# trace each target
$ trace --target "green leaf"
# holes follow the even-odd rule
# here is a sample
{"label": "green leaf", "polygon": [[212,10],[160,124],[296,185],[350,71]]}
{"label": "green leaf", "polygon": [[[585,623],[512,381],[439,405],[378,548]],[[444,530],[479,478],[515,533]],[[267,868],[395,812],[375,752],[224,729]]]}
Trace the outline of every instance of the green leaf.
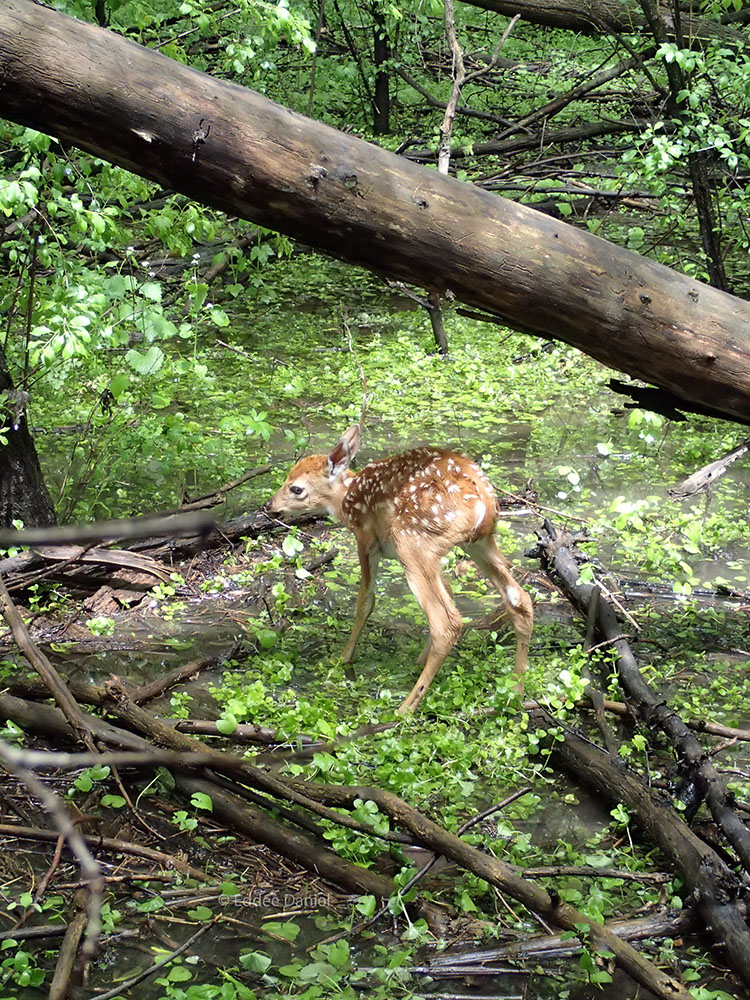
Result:
{"label": "green leaf", "polygon": [[144,338],[145,342],[150,343],[157,340],[167,340],[176,336],[177,332],[177,328],[160,310],[154,309],[149,309],[140,317],[139,322]]}
{"label": "green leaf", "polygon": [[292,942],[297,939],[300,929],[297,924],[290,922],[282,922],[270,921],[263,924],[263,929]]}
{"label": "green leaf", "polygon": [[300,962],[295,962],[279,967],[278,972],[285,977],[295,979],[299,977],[302,966]]}
{"label": "green leaf", "polygon": [[216,726],[218,731],[223,735],[230,735],[235,732],[238,725],[238,721],[232,713],[228,712],[216,721]]}
{"label": "green leaf", "polygon": [[155,302],[161,302],[162,296],[162,288],[160,283],[156,282],[145,282],[139,289],[141,295],[148,300]]}
{"label": "green leaf", "polygon": [[458,905],[465,912],[477,912],[477,907],[467,892],[464,889],[460,894]]}
{"label": "green leaf", "polygon": [[241,965],[245,970],[259,974],[264,974],[271,964],[271,959],[268,955],[255,951],[246,953],[241,955],[239,960]]}
{"label": "green leaf", "polygon": [[310,963],[302,967],[299,971],[299,979],[303,982],[311,982],[320,981],[325,982],[337,978],[336,969],[331,964],[321,961]]}
{"label": "green leaf", "polygon": [[255,631],[255,635],[261,648],[266,649],[272,648],[278,640],[278,635],[274,630],[268,629],[259,629]]}
{"label": "green leaf", "polygon": [[290,534],[286,535],[282,543],[282,550],[289,559],[293,558],[304,549],[304,544],[295,536]]}
{"label": "green leaf", "polygon": [[343,968],[349,964],[350,958],[350,948],[349,943],[346,939],[342,938],[330,945],[327,955],[329,962],[338,969]]}
{"label": "green leaf", "polygon": [[110,390],[115,399],[119,400],[124,391],[128,388],[130,381],[130,376],[123,373],[119,373],[112,378],[110,382]]}
{"label": "green leaf", "polygon": [[191,803],[194,808],[210,812],[213,812],[213,804],[209,795],[199,792],[194,792],[191,797]]}
{"label": "green leaf", "polygon": [[193,977],[193,973],[183,965],[179,965],[171,968],[166,978],[171,982],[185,982],[191,980]]}
{"label": "green leaf", "polygon": [[101,803],[103,806],[112,808],[119,809],[126,805],[126,799],[120,795],[110,794],[102,797]]}
{"label": "green leaf", "polygon": [[212,307],[210,314],[210,318],[215,325],[221,328],[229,326],[230,320],[226,312],[222,309],[217,307]]}
{"label": "green leaf", "polygon": [[161,896],[156,896],[136,905],[139,913],[147,913],[156,912],[162,909],[165,903]]}
{"label": "green leaf", "polygon": [[125,360],[133,370],[142,375],[153,374],[161,368],[164,361],[164,355],[158,346],[154,345],[144,354],[143,354],[134,349],[130,349],[125,356]]}
{"label": "green leaf", "polygon": [[360,914],[367,918],[373,916],[376,911],[377,903],[376,897],[372,895],[361,896],[355,907]]}

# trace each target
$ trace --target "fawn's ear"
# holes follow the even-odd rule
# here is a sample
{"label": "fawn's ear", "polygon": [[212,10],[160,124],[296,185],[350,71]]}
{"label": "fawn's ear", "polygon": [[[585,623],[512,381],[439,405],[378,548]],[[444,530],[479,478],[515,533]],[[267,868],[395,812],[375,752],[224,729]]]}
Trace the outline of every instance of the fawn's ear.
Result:
{"label": "fawn's ear", "polygon": [[360,424],[354,424],[344,434],[327,457],[327,473],[329,478],[336,479],[347,469],[356,455],[359,448],[361,437]]}

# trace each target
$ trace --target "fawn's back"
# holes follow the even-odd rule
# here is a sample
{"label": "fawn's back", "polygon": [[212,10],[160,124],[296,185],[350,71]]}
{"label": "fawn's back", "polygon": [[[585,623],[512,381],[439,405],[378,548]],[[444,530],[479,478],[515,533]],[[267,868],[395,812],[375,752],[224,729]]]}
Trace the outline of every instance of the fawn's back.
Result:
{"label": "fawn's back", "polygon": [[459,543],[476,541],[494,531],[498,510],[495,492],[481,468],[466,457],[444,450],[421,447],[370,463],[348,481],[342,504],[342,520],[356,534],[364,532],[388,548],[397,537],[417,538],[446,552]]}

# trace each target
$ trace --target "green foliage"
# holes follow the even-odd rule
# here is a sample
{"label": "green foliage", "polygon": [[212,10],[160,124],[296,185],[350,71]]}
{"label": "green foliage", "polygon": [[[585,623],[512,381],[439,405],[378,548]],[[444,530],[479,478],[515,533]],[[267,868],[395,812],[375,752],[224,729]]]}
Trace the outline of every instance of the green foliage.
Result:
{"label": "green foliage", "polygon": [[6,988],[9,983],[24,989],[41,987],[45,980],[44,970],[38,967],[35,956],[21,947],[12,938],[3,940],[0,946],[0,982]]}
{"label": "green foliage", "polygon": [[[249,439],[263,444],[252,465],[265,458],[269,445],[284,458],[273,472],[279,482],[300,445],[297,414],[325,412],[304,449],[324,450],[359,410],[362,365],[371,392],[363,460],[425,440],[453,444],[481,458],[496,486],[512,489],[530,473],[544,501],[584,519],[602,559],[619,571],[695,588],[721,575],[739,585],[745,572],[742,558],[714,563],[724,552],[740,555],[743,491],[729,476],[718,485],[710,507],[666,501],[663,487],[734,442],[729,429],[708,419],[691,428],[671,426],[640,411],[613,415],[602,370],[564,347],[529,356],[530,340],[519,335],[494,338],[474,322],[449,314],[453,359],[447,364],[431,355],[424,316],[378,308],[379,285],[362,279],[352,295],[350,271],[302,257],[270,270],[280,297],[272,304],[224,302],[234,333],[251,328],[255,352],[242,356],[219,353],[202,327],[190,347],[191,359],[214,369],[211,422],[197,428],[197,437],[217,452],[215,429],[228,439],[242,407],[253,421]],[[426,712],[390,729],[288,765],[289,773],[326,781],[386,786],[455,830],[480,809],[527,781],[535,790],[465,837],[469,841],[517,866],[584,863],[639,871],[654,864],[632,835],[626,810],[604,811],[592,825],[557,826],[576,793],[549,767],[551,745],[563,735],[531,733],[513,690],[512,645],[505,631],[468,631],[433,684]],[[249,543],[242,559],[230,559],[205,586],[205,592],[227,598],[265,577],[265,607],[243,618],[256,643],[250,656],[230,665],[213,690],[221,732],[260,719],[294,744],[301,732],[332,740],[390,716],[413,682],[425,624],[396,564],[384,565],[377,607],[352,671],[338,660],[348,632],[358,573],[352,540],[341,530],[334,537],[340,556],[310,577],[303,565],[331,545],[299,529],[288,535]],[[424,926],[405,919],[405,892],[400,888],[389,904],[399,921],[402,944],[367,959],[367,975],[345,950],[305,955],[290,942],[288,955],[248,953],[242,968],[262,978],[263,995],[328,995],[365,988],[377,997],[408,990],[411,950],[428,937]],[[591,661],[581,648],[578,632],[538,615],[527,688],[568,718],[587,688],[583,669]],[[672,612],[643,617],[648,636],[671,653],[656,662],[666,683],[683,668],[707,669],[706,635],[721,634],[726,624],[681,595]],[[656,904],[660,891],[637,882],[568,875],[555,880],[556,891],[595,920]],[[366,866],[381,862],[390,821],[364,798],[353,813],[370,833],[353,831],[319,820],[330,847]],[[484,880],[464,875],[445,898],[489,933],[500,918],[526,930],[529,917],[518,908],[510,915]],[[687,714],[704,715],[707,696],[740,720],[750,709],[739,668],[717,672],[709,685],[676,687],[675,700]],[[453,558],[446,567],[462,609],[474,618],[497,604],[482,581]],[[186,964],[162,976],[163,996],[237,994],[231,969],[222,973],[222,985],[201,983]],[[209,848],[212,842],[198,818],[211,804],[198,800],[172,814],[176,831]],[[101,793],[101,806],[120,808],[107,776],[87,774],[78,779],[79,794]],[[504,550],[520,559],[529,523],[500,522],[499,537]],[[297,308],[314,289],[338,298],[336,320]],[[590,950],[582,957],[579,974],[598,983],[609,973]],[[181,578],[153,590],[161,614],[179,595]],[[184,377],[183,413],[192,389],[196,415],[207,382]],[[647,749],[637,732],[622,755],[640,767]],[[414,869],[395,844],[389,846],[403,887]],[[165,342],[163,371],[182,358],[178,338]],[[179,691],[171,698],[174,716],[189,716],[190,695]],[[275,485],[266,478],[250,487],[257,504]],[[567,441],[577,416],[570,399],[585,410],[572,447]],[[216,911],[201,905],[192,919],[208,921]],[[273,435],[271,423],[289,424],[291,436]],[[632,482],[647,482],[646,495],[633,495]],[[358,916],[372,913],[373,900],[361,901]],[[169,795],[170,777],[162,771],[161,792]],[[599,572],[594,561],[583,568],[595,578]],[[276,631],[281,613],[291,627]],[[161,438],[159,457],[172,445]],[[132,390],[117,384],[121,400]],[[228,448],[247,448],[245,437]],[[737,621],[737,647],[745,649]]]}
{"label": "green foliage", "polygon": [[110,767],[100,765],[96,765],[84,771],[74,782],[74,788],[77,792],[87,794],[94,788],[95,783],[105,781],[110,775]]}
{"label": "green foliage", "polygon": [[94,635],[113,635],[115,627],[115,620],[106,616],[95,616],[94,618],[88,619],[85,623],[90,632]]}
{"label": "green foliage", "polygon": [[[204,493],[273,457],[276,467],[229,500],[242,512],[264,500],[300,450],[325,450],[359,413],[368,388],[364,460],[428,440],[476,454],[499,489],[515,490],[530,475],[544,504],[586,524],[591,560],[580,569],[587,583],[600,577],[598,558],[618,574],[669,584],[677,600],[640,616],[643,667],[683,713],[742,725],[750,713],[743,656],[748,630],[733,612],[700,606],[701,587],[746,588],[746,500],[740,477],[722,480],[711,499],[679,504],[666,498],[666,486],[738,442],[737,431],[709,418],[678,426],[646,411],[613,412],[607,371],[571,350],[476,323],[445,307],[452,358],[436,357],[426,317],[369,275],[302,253],[282,237],[238,223],[29,129],[6,125],[0,133],[0,218],[6,223],[0,281],[4,349],[17,384],[32,392],[28,414],[62,518],[102,518],[175,506],[184,493]],[[240,612],[254,651],[213,686],[220,734],[260,719],[294,746],[302,732],[339,744],[286,767],[288,773],[326,781],[387,786],[455,831],[477,812],[527,781],[534,790],[464,835],[466,840],[522,869],[536,864],[591,865],[601,876],[560,875],[553,887],[593,921],[655,906],[663,890],[603,873],[613,866],[634,873],[654,866],[621,804],[582,821],[575,808],[579,793],[552,770],[549,756],[563,732],[531,732],[513,687],[511,643],[504,631],[468,631],[430,690],[428,710],[398,727],[347,741],[356,728],[388,719],[413,682],[425,625],[397,567],[385,567],[371,627],[362,638],[355,670],[341,663],[358,573],[351,539],[337,533],[338,558],[312,577],[304,565],[330,545],[300,530],[249,544],[241,564],[228,560],[202,588],[228,601],[265,576],[264,606]],[[747,286],[750,56],[716,43],[698,51],[668,43],[628,87],[666,92],[666,68],[678,65],[686,81],[671,119],[648,112],[649,124],[586,153],[561,180],[517,171],[524,201],[552,203],[563,217],[576,222],[579,186],[614,196],[631,187],[655,209],[634,217],[632,206],[587,214],[582,225],[699,277],[706,274],[687,180],[690,156],[708,156],[716,203],[739,288]],[[373,10],[345,2],[328,9],[312,75],[316,6],[243,0],[231,7],[167,0],[108,0],[109,25],[175,59],[255,88],[313,117],[370,136]],[[175,960],[158,980],[160,995],[171,1000],[409,996],[415,948],[431,939],[425,923],[408,919],[412,862],[388,842],[397,890],[388,904],[401,940],[366,942],[366,958],[344,920],[341,939],[307,950],[307,927],[285,919],[262,924],[277,950],[249,950],[207,984],[190,961]],[[461,99],[485,117],[457,117],[453,139],[462,180],[485,172],[471,152],[494,131],[619,58],[610,43],[517,24],[502,54],[515,68],[472,80]],[[576,628],[539,614],[527,686],[563,719],[570,718],[587,689],[590,665],[611,673],[611,658],[585,653]],[[450,77],[431,62],[442,43],[442,3],[378,6],[391,49],[390,71],[403,70],[442,103],[450,93]],[[438,882],[430,891],[475,923],[478,937],[530,926],[529,915],[500,901],[486,881],[466,874],[445,893]],[[363,865],[381,864],[391,824],[365,797],[352,810],[361,832],[318,821],[330,848]],[[400,76],[392,76],[394,133],[381,140],[394,150],[404,136],[434,147],[443,113]],[[6,991],[43,985],[44,962],[13,940],[0,950],[0,978]],[[175,833],[209,850],[218,840],[202,821],[213,809],[209,796],[197,795],[171,815]],[[454,556],[444,568],[468,617],[490,610],[497,601]],[[465,7],[457,31],[467,51],[491,51],[505,22]],[[87,808],[124,808],[107,768],[77,774],[72,794],[86,797]],[[698,1000],[721,999],[706,959],[660,946],[664,963],[682,963]],[[167,621],[184,613],[184,580],[176,574],[150,592],[155,610]],[[647,735],[636,730],[622,745],[621,758],[660,776]],[[608,960],[585,941],[577,975],[599,985],[609,980]],[[520,560],[533,522],[500,522],[502,549]],[[33,613],[61,611],[65,597],[41,584],[29,596]],[[63,909],[24,890],[7,905],[60,917]],[[556,117],[556,126],[588,121],[592,104],[574,100]],[[138,797],[173,793],[172,776],[163,769]],[[165,910],[165,897],[155,893],[132,905],[140,914]],[[77,17],[93,18],[93,3],[71,0],[56,5]],[[188,910],[190,920],[209,923],[219,911],[204,901]],[[191,694],[171,694],[172,716],[191,715]],[[115,620],[99,616],[86,622],[93,634],[111,635]],[[612,119],[634,117],[616,93],[607,99]],[[107,933],[119,925],[122,912],[108,901],[102,914]],[[355,919],[375,914],[375,897],[360,898]],[[226,265],[222,280],[206,278],[209,264]],[[683,887],[675,882],[668,899],[681,907]],[[361,25],[352,44],[343,30]]]}

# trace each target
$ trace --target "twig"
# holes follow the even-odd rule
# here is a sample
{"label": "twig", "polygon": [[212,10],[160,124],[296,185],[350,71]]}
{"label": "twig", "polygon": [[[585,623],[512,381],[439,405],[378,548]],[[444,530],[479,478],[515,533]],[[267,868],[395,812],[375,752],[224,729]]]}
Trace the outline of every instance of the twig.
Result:
{"label": "twig", "polygon": [[451,96],[447,104],[440,133],[440,142],[438,152],[438,171],[447,175],[451,156],[451,140],[453,124],[460,96],[464,85],[490,72],[494,66],[502,48],[521,15],[515,15],[509,22],[502,34],[488,63],[480,69],[466,75],[462,50],[456,34],[454,9],[454,0],[444,0],[446,33],[451,48],[453,63],[453,84]]}
{"label": "twig", "polygon": [[47,686],[68,722],[80,739],[92,752],[96,752],[96,747],[90,730],[84,721],[80,708],[55,668],[32,640],[20,613],[13,603],[0,576],[0,610],[11,631],[19,649]]}
{"label": "twig", "polygon": [[209,532],[214,526],[214,516],[206,512],[193,512],[166,516],[159,515],[129,518],[63,527],[32,528],[19,531],[8,529],[0,529],[0,549],[39,544],[45,545],[78,544],[120,539],[139,539],[165,535],[177,537]]}
{"label": "twig", "polygon": [[622,633],[592,645],[586,645],[585,652],[589,655],[596,651],[610,647],[615,643],[622,640],[629,641],[631,637],[627,633]]}
{"label": "twig", "polygon": [[222,918],[217,915],[214,919],[200,927],[196,932],[181,945],[172,952],[129,980],[122,982],[117,986],[107,992],[94,995],[88,1000],[109,1000],[125,992],[134,986],[153,976],[162,968],[188,949]]}
{"label": "twig", "polygon": [[[205,881],[205,874],[191,865],[174,857],[147,847],[116,839],[80,835],[84,843],[92,848],[100,849],[117,854],[125,854],[153,862],[175,870],[182,874],[199,881]],[[55,831],[12,824],[0,824],[0,835],[22,839],[46,841],[57,840],[59,834]]]}
{"label": "twig", "polygon": [[231,660],[237,656],[243,644],[242,640],[237,640],[228,652],[223,653],[199,660],[189,661],[151,681],[131,690],[131,696],[134,702],[142,705],[159,697],[170,688],[183,681],[207,670],[213,669],[227,660]]}
{"label": "twig", "polygon": [[599,868],[592,865],[581,865],[579,866],[535,866],[523,869],[524,876],[530,878],[578,875],[597,878],[618,879],[624,881],[633,881],[648,884],[664,884],[670,882],[674,876],[665,872],[640,872],[609,868]]}
{"label": "twig", "polygon": [[0,740],[0,757],[8,770],[15,774],[39,801],[50,815],[57,828],[57,836],[63,836],[78,861],[82,876],[87,883],[88,897],[88,917],[82,953],[85,962],[89,961],[96,952],[101,925],[101,911],[104,888],[104,881],[99,864],[91,854],[85,841],[70,817],[62,800],[43,783],[36,776],[27,766],[25,753]]}
{"label": "twig", "polygon": [[249,470],[236,479],[222,485],[209,493],[197,497],[189,498],[177,508],[165,513],[180,513],[207,501],[221,502],[226,493],[251,480],[270,471],[273,467],[270,462],[254,469]]}

